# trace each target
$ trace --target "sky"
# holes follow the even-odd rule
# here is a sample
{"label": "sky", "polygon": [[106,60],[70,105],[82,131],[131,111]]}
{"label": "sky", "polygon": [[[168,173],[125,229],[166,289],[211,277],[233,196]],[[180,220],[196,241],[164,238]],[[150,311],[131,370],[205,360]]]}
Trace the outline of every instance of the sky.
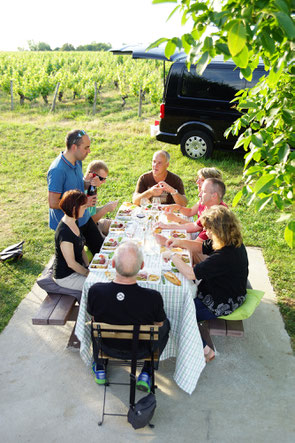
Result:
{"label": "sky", "polygon": [[180,13],[174,16],[167,22],[168,16],[176,5],[172,3],[152,5],[152,0],[52,0],[48,1],[40,0],[4,0],[1,5],[0,51],[15,51],[19,47],[28,49],[27,40],[48,43],[52,48],[61,47],[65,42],[76,46],[94,42],[110,43],[114,49],[126,44],[142,43],[147,45],[161,37],[169,37],[180,36],[184,33],[190,31],[189,24],[185,27],[180,25]]}

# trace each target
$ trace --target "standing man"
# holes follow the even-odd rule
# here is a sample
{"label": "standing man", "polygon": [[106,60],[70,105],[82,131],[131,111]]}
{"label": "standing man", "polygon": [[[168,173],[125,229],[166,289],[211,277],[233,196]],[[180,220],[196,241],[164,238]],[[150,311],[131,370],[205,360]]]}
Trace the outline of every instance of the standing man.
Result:
{"label": "standing man", "polygon": [[[90,139],[84,130],[73,130],[66,135],[66,150],[59,155],[51,164],[47,174],[48,190],[49,212],[49,227],[55,231],[64,213],[59,206],[60,199],[66,191],[77,189],[83,192],[88,187],[90,183],[84,183],[82,168],[82,162],[90,152]],[[93,255],[100,250],[103,240],[101,235],[96,225],[92,219],[88,210],[86,210],[83,216],[78,221],[79,227],[81,232],[85,238],[86,244]],[[88,207],[96,205],[96,195],[88,197]],[[91,184],[96,185],[100,178],[97,177],[92,179]]]}
{"label": "standing man", "polygon": [[133,203],[139,205],[142,198],[146,198],[150,199],[153,197],[161,197],[161,204],[171,204],[175,203],[186,207],[187,201],[185,194],[182,179],[168,170],[170,156],[168,152],[162,150],[154,153],[152,163],[152,171],[151,171],[140,176],[137,183],[133,198]]}
{"label": "standing man", "polygon": [[[111,283],[96,283],[89,290],[87,312],[97,321],[112,324],[118,324],[123,325],[130,324],[137,325],[152,324],[159,325],[159,354],[163,351],[167,343],[170,327],[163,306],[163,300],[161,294],[155,290],[141,287],[137,283],[136,277],[138,272],[144,265],[142,252],[135,242],[129,241],[120,245],[115,252],[112,263],[116,270],[116,277]],[[110,355],[119,358],[131,358],[132,354],[132,344],[126,340],[118,340],[106,339],[103,343],[103,350]],[[136,388],[149,393],[151,384],[151,367],[149,361],[145,361],[143,369],[138,377]],[[97,366],[93,363],[93,369],[96,383],[101,384],[106,384],[106,374],[102,359]],[[144,345],[137,349],[141,359],[150,355],[149,348]]]}

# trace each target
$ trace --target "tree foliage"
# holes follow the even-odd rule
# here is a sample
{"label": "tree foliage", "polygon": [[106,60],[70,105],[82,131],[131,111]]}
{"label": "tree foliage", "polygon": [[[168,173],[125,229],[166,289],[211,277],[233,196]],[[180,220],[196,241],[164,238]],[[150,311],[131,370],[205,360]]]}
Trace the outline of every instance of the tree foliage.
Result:
{"label": "tree foliage", "polygon": [[239,137],[234,148],[242,146],[246,151],[244,172],[245,184],[232,202],[235,206],[242,197],[258,211],[262,210],[267,204],[273,204],[285,214],[278,221],[285,221],[286,226],[284,235],[286,241],[292,249],[295,245],[295,150],[295,116],[294,98],[295,74],[294,50],[295,46],[295,24],[294,20],[295,0],[221,0],[220,2],[187,0],[153,0],[153,3],[175,3],[176,5],[169,17],[177,12],[181,14],[181,21],[184,25],[188,20],[192,20],[192,32],[170,39],[162,38],[150,46],[156,46],[166,41],[165,55],[169,58],[177,48],[183,48],[187,56],[188,64],[198,63],[198,71],[201,75],[208,64],[217,55],[222,55],[225,61],[231,58],[240,69],[243,76],[250,81],[254,70],[262,59],[268,75],[262,77],[254,88],[240,91],[235,99],[242,116],[227,131],[227,135],[231,132]]}

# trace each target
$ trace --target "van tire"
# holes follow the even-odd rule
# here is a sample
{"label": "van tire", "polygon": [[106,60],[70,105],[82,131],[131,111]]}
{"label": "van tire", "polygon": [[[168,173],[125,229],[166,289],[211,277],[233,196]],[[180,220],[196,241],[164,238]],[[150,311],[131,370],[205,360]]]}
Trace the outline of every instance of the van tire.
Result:
{"label": "van tire", "polygon": [[213,150],[213,142],[210,136],[203,132],[198,130],[194,130],[189,132],[185,134],[181,140],[181,150],[182,154],[188,157],[193,159],[206,158],[210,158],[212,154]]}

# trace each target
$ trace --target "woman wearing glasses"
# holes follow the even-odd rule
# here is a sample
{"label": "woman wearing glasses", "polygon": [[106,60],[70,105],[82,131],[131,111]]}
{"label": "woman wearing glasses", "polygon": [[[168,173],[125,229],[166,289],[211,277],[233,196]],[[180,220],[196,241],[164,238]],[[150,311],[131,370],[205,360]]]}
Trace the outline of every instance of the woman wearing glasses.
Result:
{"label": "woman wearing glasses", "polygon": [[[167,260],[173,258],[173,262],[177,268],[184,276],[190,280],[201,280],[198,285],[196,297],[194,301],[196,308],[196,314],[198,322],[231,314],[236,309],[243,303],[246,297],[246,289],[248,273],[248,261],[246,249],[242,241],[242,237],[240,229],[240,225],[234,214],[227,208],[221,205],[216,205],[204,211],[200,218],[202,224],[206,230],[208,239],[199,245],[203,253],[209,256],[204,261],[199,263],[192,267],[182,261],[181,255],[168,251],[163,253],[163,258]],[[205,359],[208,361],[215,357],[214,350],[208,346],[209,340],[207,344],[203,339]]]}
{"label": "woman wearing glasses", "polygon": [[[89,207],[88,209],[93,220],[97,225],[99,230],[102,235],[107,236],[111,222],[111,220],[103,218],[106,213],[114,211],[118,204],[118,200],[109,202],[101,207],[95,207],[97,206]],[[109,171],[107,166],[105,162],[101,160],[95,160],[88,164],[86,173],[84,178],[84,182],[88,183],[92,183],[92,179],[95,178],[96,188],[99,188],[102,184],[106,182]]]}
{"label": "woman wearing glasses", "polygon": [[60,201],[59,205],[64,215],[59,223],[55,233],[55,258],[53,266],[53,276],[56,283],[61,287],[78,290],[82,290],[86,278],[89,272],[88,268],[89,262],[86,254],[84,250],[85,239],[81,233],[77,222],[78,218],[81,218],[87,208],[87,197],[81,190],[72,190],[64,193]]}

